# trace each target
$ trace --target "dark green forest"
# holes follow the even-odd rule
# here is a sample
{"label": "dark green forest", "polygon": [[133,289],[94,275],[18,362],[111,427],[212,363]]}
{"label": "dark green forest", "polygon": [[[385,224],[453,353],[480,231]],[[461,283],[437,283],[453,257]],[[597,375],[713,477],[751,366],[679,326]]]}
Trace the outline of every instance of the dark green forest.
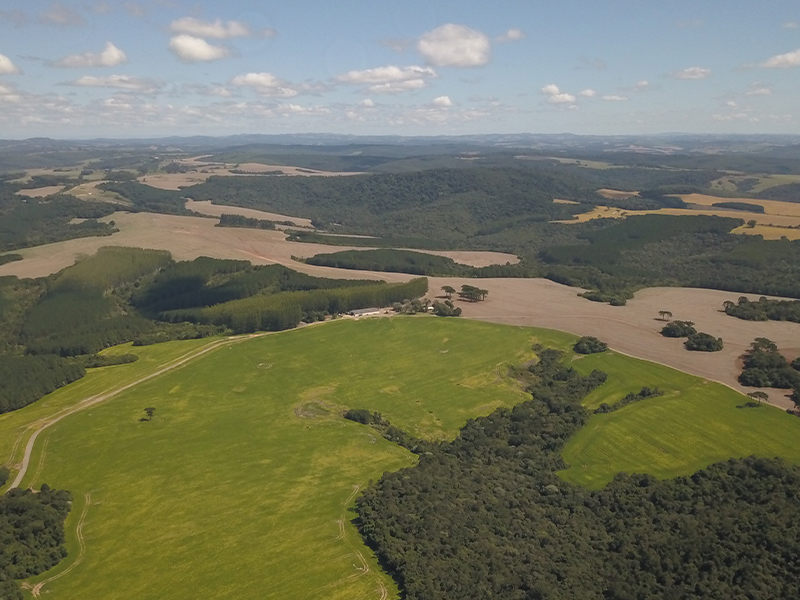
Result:
{"label": "dark green forest", "polygon": [[800,506],[796,501],[800,485],[800,470],[777,460],[749,458],[718,463],[687,477],[661,481],[647,475],[619,474],[605,489],[591,492],[560,479],[555,472],[566,467],[559,453],[564,444],[590,417],[578,401],[605,379],[602,372],[583,377],[560,363],[560,352],[539,349],[540,362],[524,370],[532,399],[511,409],[499,409],[489,416],[469,421],[453,442],[424,447],[417,466],[385,475],[363,493],[356,506],[358,529],[408,600],[504,598],[510,600],[651,600],[701,598],[775,600],[794,597],[800,586],[797,558],[800,554]]}
{"label": "dark green forest", "polygon": [[[0,183],[0,252],[18,249],[82,237],[112,235],[116,230],[113,225],[97,221],[97,219],[112,214],[115,208],[107,204],[86,202],[69,195],[58,195],[45,198],[23,198],[15,194],[17,187]],[[73,219],[85,219],[84,221],[72,223]]]}
{"label": "dark green forest", "polygon": [[23,600],[23,595],[16,581],[39,574],[51,568],[67,555],[64,532],[64,521],[71,508],[71,494],[65,490],[53,490],[43,483],[40,492],[15,488],[0,497],[0,599],[5,600]]}
{"label": "dark green forest", "polygon": [[731,301],[725,302],[723,308],[727,314],[744,320],[759,321],[767,321],[767,320],[800,322],[800,301],[771,300],[764,297],[755,302],[750,301],[744,296],[739,298],[737,304]]}
{"label": "dark green forest", "polygon": [[103,349],[129,341],[138,346],[178,339],[189,339],[231,333],[283,330],[357,308],[384,306],[425,295],[428,280],[419,279],[403,284],[388,284],[378,281],[324,279],[307,275],[279,265],[255,267],[247,261],[224,260],[201,257],[192,261],[174,262],[168,252],[133,248],[107,247],[48,278],[20,280],[14,277],[0,278],[0,413],[20,408],[85,375],[85,369],[134,361],[135,355],[123,361],[108,361],[96,354]]}
{"label": "dark green forest", "polygon": [[[647,215],[630,217],[624,221],[600,220],[566,226],[551,221],[568,219],[599,204],[615,204],[594,191],[602,186],[641,190],[643,196],[615,202],[628,209],[667,207],[680,200],[664,194],[703,190],[720,172],[655,171],[651,169],[588,169],[569,165],[543,166],[542,161],[517,161],[526,165],[508,168],[433,169],[411,173],[362,175],[338,178],[213,178],[184,192],[196,199],[310,217],[316,226],[331,232],[374,236],[378,239],[327,236],[320,232],[291,231],[290,240],[364,246],[429,249],[463,248],[511,252],[523,258],[522,264],[474,276],[539,276],[592,290],[587,298],[621,304],[638,288],[657,285],[688,286],[800,297],[800,242],[766,240],[729,233],[744,222],[733,217]],[[381,269],[417,272],[426,268],[396,256],[370,262]],[[351,256],[341,255],[334,260],[341,265],[356,265]],[[554,198],[573,200],[580,204],[553,203]],[[314,258],[329,263],[333,258]]]}

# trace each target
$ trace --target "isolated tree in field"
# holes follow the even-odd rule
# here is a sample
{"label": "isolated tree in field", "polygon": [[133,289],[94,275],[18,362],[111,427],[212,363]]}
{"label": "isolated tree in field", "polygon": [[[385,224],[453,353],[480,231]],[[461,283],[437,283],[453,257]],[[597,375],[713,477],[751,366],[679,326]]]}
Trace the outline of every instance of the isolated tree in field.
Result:
{"label": "isolated tree in field", "polygon": [[448,300],[452,298],[452,295],[457,291],[452,286],[446,285],[441,288],[445,293]]}
{"label": "isolated tree in field", "polygon": [[673,314],[670,311],[666,310],[660,310],[659,313],[661,320],[666,321],[672,318]]}
{"label": "isolated tree in field", "polygon": [[154,415],[154,413],[156,409],[153,407],[148,407],[144,409],[144,411],[146,415],[146,420],[151,421]]}
{"label": "isolated tree in field", "polygon": [[762,401],[768,401],[769,397],[767,393],[760,391],[755,391],[747,394],[747,396],[755,400],[757,400],[759,405],[760,405]]}

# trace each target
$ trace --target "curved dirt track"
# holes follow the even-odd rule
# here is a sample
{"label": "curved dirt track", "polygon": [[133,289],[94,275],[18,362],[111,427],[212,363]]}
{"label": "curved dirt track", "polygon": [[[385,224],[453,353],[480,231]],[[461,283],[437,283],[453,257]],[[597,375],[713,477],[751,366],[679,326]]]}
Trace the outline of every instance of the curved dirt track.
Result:
{"label": "curved dirt track", "polygon": [[[132,382],[115,389],[87,398],[72,406],[63,409],[51,417],[42,420],[34,424],[36,428],[28,440],[20,468],[9,489],[19,487],[27,473],[32,453],[38,436],[44,431],[71,415],[89,408],[114,397],[125,391],[172,370],[176,369],[197,358],[219,347],[264,334],[257,334],[224,339],[189,353],[171,362],[157,370]],[[23,433],[15,446],[16,450],[20,441],[25,434]]]}

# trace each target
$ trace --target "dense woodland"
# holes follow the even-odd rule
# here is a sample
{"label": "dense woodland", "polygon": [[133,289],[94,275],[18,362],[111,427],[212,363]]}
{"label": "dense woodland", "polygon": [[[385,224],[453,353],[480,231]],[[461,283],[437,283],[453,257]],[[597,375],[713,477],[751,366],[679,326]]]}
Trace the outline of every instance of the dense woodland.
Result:
{"label": "dense woodland", "polygon": [[772,387],[776,388],[800,390],[800,356],[790,363],[788,359],[780,353],[775,343],[766,338],[756,338],[743,357],[743,369],[738,381],[744,385],[755,387]]}
{"label": "dense woodland", "polygon": [[229,333],[282,330],[357,308],[384,306],[425,295],[428,280],[419,279],[403,284],[388,284],[378,281],[328,279],[309,276],[278,265],[255,267],[247,261],[221,260],[202,257],[193,261],[175,262],[167,251],[108,247],[51,277],[24,281],[13,277],[0,278],[0,413],[20,408],[85,375],[85,369],[131,361],[109,362],[96,354],[105,348],[127,342],[139,345]]}
{"label": "dense woodland", "polygon": [[[559,282],[591,289],[588,299],[621,304],[638,288],[655,285],[678,285],[800,297],[800,241],[765,241],[758,237],[730,234],[743,220],[732,217],[650,215],[631,217],[621,222],[605,219],[567,226],[556,223],[604,203],[631,209],[668,207],[681,200],[667,194],[703,190],[720,172],[680,172],[625,168],[598,170],[565,165],[545,167],[543,161],[526,161],[534,164],[507,168],[433,169],[411,173],[366,175],[341,178],[210,178],[206,183],[183,191],[193,198],[308,217],[318,226],[332,232],[379,236],[375,239],[326,236],[319,232],[292,231],[291,240],[351,245],[429,249],[461,248],[505,251],[522,257],[522,263],[473,273],[477,276],[544,276]],[[425,268],[402,256],[372,255],[371,267],[415,273]],[[599,196],[595,190],[603,186],[642,190],[640,197],[614,201]],[[366,258],[340,255],[312,259],[360,269]],[[554,198],[574,200],[580,204],[553,203]]]}
{"label": "dense woodland", "polygon": [[37,575],[51,568],[67,555],[64,533],[64,521],[70,510],[71,496],[67,490],[51,490],[46,484],[42,484],[40,492],[36,493],[29,490],[13,489],[0,497],[0,600],[23,600],[23,595],[15,580]]}
{"label": "dense woodland", "polygon": [[540,362],[527,369],[532,400],[469,422],[453,442],[424,448],[417,466],[382,476],[357,502],[357,524],[363,536],[409,600],[505,598],[511,600],[653,600],[693,598],[757,598],[761,600],[792,598],[800,587],[796,558],[800,553],[800,507],[795,500],[800,487],[800,470],[777,460],[747,458],[713,465],[691,476],[661,482],[648,475],[619,475],[603,490],[591,492],[561,480],[555,472],[565,467],[559,452],[565,441],[590,419],[578,400],[603,381],[603,373],[582,377],[560,363],[557,351],[540,351]]}
{"label": "dense woodland", "polygon": [[792,301],[772,300],[762,297],[756,302],[749,301],[746,297],[740,297],[737,304],[731,301],[725,302],[723,308],[727,314],[744,320],[759,321],[773,320],[778,321],[790,321],[800,323],[800,301]]}
{"label": "dense woodland", "polygon": [[[82,237],[111,235],[116,230],[113,225],[95,220],[113,213],[115,208],[107,204],[85,202],[68,195],[56,195],[45,199],[35,198],[23,198],[15,194],[18,187],[0,183],[0,252]],[[73,223],[72,219],[86,219],[78,223]]]}

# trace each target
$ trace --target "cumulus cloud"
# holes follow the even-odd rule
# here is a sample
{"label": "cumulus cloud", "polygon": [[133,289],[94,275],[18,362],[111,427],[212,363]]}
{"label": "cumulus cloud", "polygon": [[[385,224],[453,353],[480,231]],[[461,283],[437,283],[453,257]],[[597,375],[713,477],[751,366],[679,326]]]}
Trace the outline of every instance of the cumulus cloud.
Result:
{"label": "cumulus cloud", "polygon": [[374,108],[377,104],[372,100],[369,98],[367,98],[358,103],[360,107],[369,108]]}
{"label": "cumulus cloud", "polygon": [[181,60],[185,62],[206,62],[223,59],[231,56],[232,54],[229,48],[221,46],[210,44],[203,39],[186,34],[182,34],[171,38],[169,45],[170,50]]}
{"label": "cumulus cloud", "polygon": [[501,35],[496,38],[497,43],[504,43],[512,41],[516,41],[524,38],[525,36],[524,32],[517,28],[511,28]]}
{"label": "cumulus cloud", "polygon": [[98,77],[86,75],[78,79],[67,83],[68,85],[72,85],[88,87],[99,87],[120,89],[132,92],[149,93],[155,93],[163,87],[163,83],[152,79],[123,75],[113,75],[105,77]]}
{"label": "cumulus cloud", "polygon": [[646,80],[641,80],[635,84],[632,89],[635,91],[644,91],[650,88],[650,82]]}
{"label": "cumulus cloud", "polygon": [[596,97],[598,94],[595,90],[588,88],[590,89],[585,89],[578,93],[578,96],[590,98]]}
{"label": "cumulus cloud", "polygon": [[[239,21],[229,21],[225,22],[220,19],[213,21],[206,21],[192,17],[183,17],[172,22],[170,28],[173,33],[186,34],[196,37],[218,39],[227,39],[241,37],[250,37],[254,34],[250,27],[246,23]],[[266,38],[275,35],[275,31],[271,29],[266,29],[262,33]]]}
{"label": "cumulus cloud", "polygon": [[111,42],[107,42],[105,48],[99,54],[90,52],[68,56],[54,62],[53,66],[68,68],[113,67],[128,62],[126,54]]}
{"label": "cumulus cloud", "polygon": [[765,68],[788,68],[800,66],[800,49],[795,50],[795,51],[774,56],[759,65]]}
{"label": "cumulus cloud", "polygon": [[424,34],[418,41],[417,49],[425,58],[429,64],[437,66],[466,67],[473,67],[485,65],[489,62],[491,55],[491,48],[489,38],[483,33],[464,25],[446,24]]}
{"label": "cumulus cloud", "polygon": [[448,96],[444,95],[445,96],[440,96],[435,98],[432,102],[433,105],[439,107],[449,107],[453,106],[453,102],[451,100]]}
{"label": "cumulus cloud", "polygon": [[426,79],[439,76],[433,68],[416,66],[399,67],[391,65],[371,69],[350,71],[334,78],[337,82],[348,84],[366,85],[368,91],[381,94],[392,94],[421,89],[428,85]]}
{"label": "cumulus cloud", "polygon": [[21,70],[6,56],[0,53],[0,75],[15,74],[21,73]]}
{"label": "cumulus cloud", "polygon": [[710,69],[694,66],[696,67],[691,67],[672,73],[672,76],[677,79],[684,80],[698,80],[707,78],[712,74]]}
{"label": "cumulus cloud", "polygon": [[40,20],[44,23],[61,26],[76,26],[83,25],[85,22],[82,16],[74,9],[63,5],[59,3],[54,3],[41,15]]}
{"label": "cumulus cloud", "polygon": [[284,80],[279,78],[268,72],[262,72],[258,73],[252,72],[234,77],[231,81],[232,85],[239,87],[249,87],[253,89],[262,96],[288,98],[296,96],[300,93],[294,86]]}
{"label": "cumulus cloud", "polygon": [[603,97],[602,95],[602,100],[607,101],[611,101],[615,102],[626,101],[628,100],[628,97],[620,95],[604,95]]}
{"label": "cumulus cloud", "polygon": [[767,96],[772,95],[772,91],[769,87],[763,86],[757,86],[745,92],[745,96]]}
{"label": "cumulus cloud", "polygon": [[574,95],[562,92],[558,86],[554,84],[548,84],[541,88],[541,93],[548,96],[548,102],[554,104],[573,103],[576,99]]}

